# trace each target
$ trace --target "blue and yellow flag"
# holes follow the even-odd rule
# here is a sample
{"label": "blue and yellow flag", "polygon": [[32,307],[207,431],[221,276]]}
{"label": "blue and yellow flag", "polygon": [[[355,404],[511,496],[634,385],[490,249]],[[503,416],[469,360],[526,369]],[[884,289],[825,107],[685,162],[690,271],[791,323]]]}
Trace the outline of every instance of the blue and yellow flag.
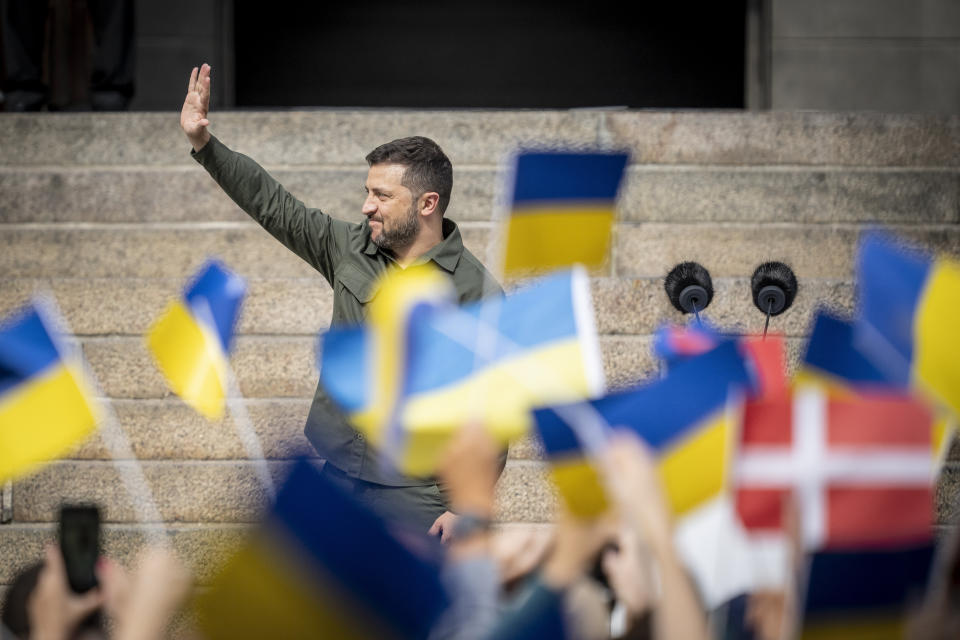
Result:
{"label": "blue and yellow flag", "polygon": [[217,261],[208,260],[187,286],[181,298],[174,300],[147,332],[148,349],[171,389],[189,405],[209,419],[217,419],[222,416],[228,384],[228,355],[231,347],[234,330],[246,289],[244,280]]}
{"label": "blue and yellow flag", "polygon": [[508,276],[525,275],[581,264],[596,270],[606,262],[615,214],[616,199],[628,159],[627,153],[596,152],[590,153],[528,151],[516,154],[512,170],[511,211],[506,224],[506,240],[504,254],[504,274]]}
{"label": "blue and yellow flag", "polygon": [[206,592],[198,596],[195,602],[200,631],[209,640],[348,638],[425,638],[450,601],[439,577],[439,554],[416,554],[393,535],[384,521],[327,480],[309,461],[301,460],[295,464],[265,522],[215,576]]}
{"label": "blue and yellow flag", "polygon": [[[394,335],[395,345],[379,339],[390,334],[373,325],[350,328],[332,328],[321,337],[320,371],[322,384],[353,425],[405,473],[416,475],[431,474],[450,436],[467,422],[480,423],[502,444],[525,433],[531,425],[530,407],[594,396],[603,392],[603,377],[587,275],[580,269],[551,275],[505,298],[491,298],[461,308],[425,292],[422,305],[403,296],[403,307],[418,315],[414,321],[397,319],[406,329]],[[376,296],[393,297],[387,281]],[[397,390],[395,399],[373,387]]]}
{"label": "blue and yellow flag", "polygon": [[[744,357],[736,341],[726,341],[707,353],[678,363],[665,378],[637,388],[611,394],[589,402],[611,428],[632,428],[646,441],[658,456],[659,471],[669,503],[675,515],[682,515],[721,494],[726,487],[731,458],[733,431],[739,417],[729,410],[732,394],[743,395],[753,389],[757,383],[748,370]],[[557,430],[555,423],[566,421],[558,408],[536,409],[534,416],[540,430]]]}
{"label": "blue and yellow flag", "polygon": [[822,551],[811,555],[802,598],[802,613],[799,637],[805,640],[853,639],[898,640],[908,637],[909,617],[920,603],[927,589],[935,552],[933,542],[915,546],[877,550]]}
{"label": "blue and yellow flag", "polygon": [[915,388],[960,414],[960,333],[956,329],[956,315],[960,307],[960,263],[946,258],[938,258],[901,247],[878,233],[869,233],[864,236],[860,246],[858,260],[858,286],[860,294],[860,316],[857,326],[856,341],[866,355],[892,384]]}
{"label": "blue and yellow flag", "polygon": [[854,324],[841,319],[821,310],[814,317],[813,328],[809,337],[797,377],[798,382],[817,382],[835,391],[850,388],[888,390],[892,389],[905,390],[904,386],[896,384],[885,376],[862,351],[855,342],[856,328]]}
{"label": "blue and yellow flag", "polygon": [[549,465],[549,477],[557,488],[569,511],[574,517],[586,519],[597,517],[609,508],[610,502],[601,473],[599,462],[590,455],[584,443],[571,424],[562,419],[549,419],[557,416],[554,411],[544,419],[536,417],[540,410],[534,412],[537,432],[544,447],[546,459]]}
{"label": "blue and yellow flag", "polygon": [[90,434],[96,428],[99,410],[93,399],[95,395],[83,376],[83,365],[71,356],[65,356],[45,314],[37,304],[32,304],[8,319],[0,327],[0,482],[28,473],[45,463],[63,455]]}

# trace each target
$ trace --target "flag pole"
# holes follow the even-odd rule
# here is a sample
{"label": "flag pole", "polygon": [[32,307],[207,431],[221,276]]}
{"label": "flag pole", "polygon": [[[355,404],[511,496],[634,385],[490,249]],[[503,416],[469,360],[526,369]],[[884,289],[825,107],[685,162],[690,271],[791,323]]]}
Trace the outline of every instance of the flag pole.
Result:
{"label": "flag pole", "polygon": [[248,413],[234,371],[227,359],[225,368],[227,379],[227,394],[226,401],[232,417],[236,433],[242,445],[247,456],[254,464],[257,476],[268,496],[269,500],[273,502],[276,496],[276,487],[265,458],[260,440],[253,427]]}
{"label": "flag pole", "polygon": [[[167,530],[142,469],[123,430],[108,398],[104,393],[98,379],[82,354],[82,350],[79,344],[75,347],[77,354],[60,351],[64,347],[59,340],[54,340],[54,345],[62,360],[76,364],[89,385],[97,395],[99,416],[98,429],[102,439],[111,456],[111,461],[131,502],[134,512],[143,528],[150,544],[167,548],[170,543]],[[49,323],[55,334],[74,336],[64,317],[58,311],[51,295],[43,295],[36,298],[38,308],[45,323]]]}

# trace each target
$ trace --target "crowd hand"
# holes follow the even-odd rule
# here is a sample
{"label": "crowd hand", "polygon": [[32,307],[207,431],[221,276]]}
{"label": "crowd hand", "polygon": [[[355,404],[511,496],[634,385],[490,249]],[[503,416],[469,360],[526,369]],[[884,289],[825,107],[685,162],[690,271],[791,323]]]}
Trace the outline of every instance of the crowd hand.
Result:
{"label": "crowd hand", "polygon": [[627,522],[636,529],[642,538],[642,543],[654,550],[661,552],[672,548],[672,519],[652,454],[646,445],[633,433],[622,431],[614,435],[610,444],[607,461],[609,468],[608,481],[615,484],[612,488],[613,497]]}
{"label": "crowd hand", "polygon": [[439,477],[446,487],[453,512],[448,511],[438,517],[429,530],[430,535],[440,535],[443,543],[452,541],[456,514],[468,513],[481,518],[492,518],[494,505],[494,490],[498,475],[498,459],[499,451],[490,435],[478,424],[469,424],[460,429],[445,452],[438,470]]}
{"label": "crowd hand", "polygon": [[64,561],[59,548],[49,543],[45,549],[45,564],[38,577],[37,584],[28,602],[28,610],[31,632],[31,640],[59,640],[71,637],[79,624],[101,606],[103,599],[102,590],[95,588],[83,594],[75,594],[69,587]]}
{"label": "crowd hand", "polygon": [[604,551],[602,558],[602,568],[616,597],[625,607],[630,617],[636,620],[651,608],[656,590],[651,573],[650,559],[644,551],[635,531],[632,527],[620,526],[615,547]]}
{"label": "crowd hand", "polygon": [[103,606],[106,614],[115,625],[126,611],[130,593],[130,576],[124,567],[114,559],[104,558],[97,565],[97,576],[104,599]]}
{"label": "crowd hand", "polygon": [[610,513],[591,519],[577,518],[564,511],[559,517],[554,543],[541,571],[542,580],[554,590],[561,590],[569,586],[579,578],[593,565],[602,547],[616,537],[616,521]]}
{"label": "crowd hand", "polygon": [[208,118],[210,95],[210,75],[211,67],[205,63],[199,68],[193,67],[188,85],[188,89],[181,112],[180,125],[196,152],[202,149],[211,138],[207,128],[210,124]]}
{"label": "crowd hand", "polygon": [[119,603],[123,610],[115,613],[117,632],[115,636],[118,640],[154,640],[165,637],[168,624],[188,596],[192,585],[192,575],[168,547],[147,547],[139,554],[134,572],[128,579],[128,593]]}
{"label": "crowd hand", "polygon": [[766,590],[752,593],[748,596],[746,612],[746,623],[758,640],[778,640],[784,637],[784,625],[787,605],[787,595],[784,591],[770,590]]}
{"label": "crowd hand", "polygon": [[527,575],[540,565],[552,548],[556,531],[554,527],[531,527],[529,528],[513,528],[497,532],[492,539],[490,552],[498,566],[502,583],[506,586]]}
{"label": "crowd hand", "polygon": [[655,638],[678,638],[705,639],[709,637],[705,615],[688,576],[681,566],[673,547],[671,514],[652,454],[638,437],[628,432],[622,432],[615,435],[610,445],[607,462],[613,495],[628,525],[633,527],[639,538],[656,562],[658,591],[653,630]]}

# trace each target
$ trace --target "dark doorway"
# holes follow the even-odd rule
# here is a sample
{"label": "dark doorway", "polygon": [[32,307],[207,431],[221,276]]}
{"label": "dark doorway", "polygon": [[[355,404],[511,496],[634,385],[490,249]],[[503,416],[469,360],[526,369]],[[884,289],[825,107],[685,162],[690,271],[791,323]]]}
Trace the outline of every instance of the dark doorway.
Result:
{"label": "dark doorway", "polygon": [[588,2],[516,0],[508,3],[478,1],[430,0],[414,3],[385,0],[357,0],[335,3],[294,0],[235,0],[236,106],[259,107],[547,108],[622,106],[637,108],[744,108],[744,83],[746,0],[709,3],[663,2]]}

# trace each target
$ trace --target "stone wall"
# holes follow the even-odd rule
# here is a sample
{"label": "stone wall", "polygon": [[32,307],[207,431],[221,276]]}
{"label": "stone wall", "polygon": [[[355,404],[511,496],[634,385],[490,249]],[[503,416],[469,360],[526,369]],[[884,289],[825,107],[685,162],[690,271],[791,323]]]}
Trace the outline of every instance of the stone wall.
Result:
{"label": "stone wall", "polygon": [[[347,220],[359,218],[366,152],[383,141],[417,132],[435,138],[454,160],[455,184],[449,215],[462,224],[466,244],[483,259],[490,245],[499,162],[518,142],[627,147],[632,154],[609,271],[592,281],[606,374],[611,385],[624,385],[655,373],[650,337],[660,322],[679,319],[662,291],[662,277],[677,262],[694,258],[712,271],[718,292],[706,315],[721,325],[760,330],[764,317],[751,306],[748,280],[758,262],[779,258],[793,265],[801,286],[794,308],[772,321],[772,328],[786,333],[794,366],[814,307],[823,304],[846,311],[853,309],[852,262],[857,234],[878,222],[926,246],[960,253],[960,117],[825,113],[617,112],[456,112],[314,111],[306,112],[213,114],[213,130],[224,142],[256,158],[303,200]],[[233,359],[247,407],[273,472],[280,476],[291,458],[311,451],[301,431],[317,377],[313,364],[315,337],[330,319],[331,295],[326,282],[242,214],[191,158],[175,113],[5,115],[0,126],[0,314],[13,309],[38,290],[53,293],[130,440],[178,549],[196,563],[201,584],[209,577],[211,566],[256,518],[265,498],[229,422],[208,424],[170,395],[145,352],[143,332],[208,254],[216,255],[249,279],[250,287]],[[10,522],[0,524],[0,586],[8,583],[19,568],[40,556],[42,542],[53,537],[58,504],[63,499],[97,500],[104,506],[106,551],[126,560],[142,542],[143,536],[101,441],[95,436],[68,457],[13,485]],[[554,503],[535,444],[527,440],[514,446],[499,487],[499,520],[508,527],[549,521]],[[941,522],[956,516],[960,459],[957,451],[946,469],[939,493]]]}
{"label": "stone wall", "polygon": [[776,109],[872,110],[890,112],[919,112],[953,114],[960,111],[960,4],[952,0],[766,0],[771,6],[771,65],[770,104]]}

